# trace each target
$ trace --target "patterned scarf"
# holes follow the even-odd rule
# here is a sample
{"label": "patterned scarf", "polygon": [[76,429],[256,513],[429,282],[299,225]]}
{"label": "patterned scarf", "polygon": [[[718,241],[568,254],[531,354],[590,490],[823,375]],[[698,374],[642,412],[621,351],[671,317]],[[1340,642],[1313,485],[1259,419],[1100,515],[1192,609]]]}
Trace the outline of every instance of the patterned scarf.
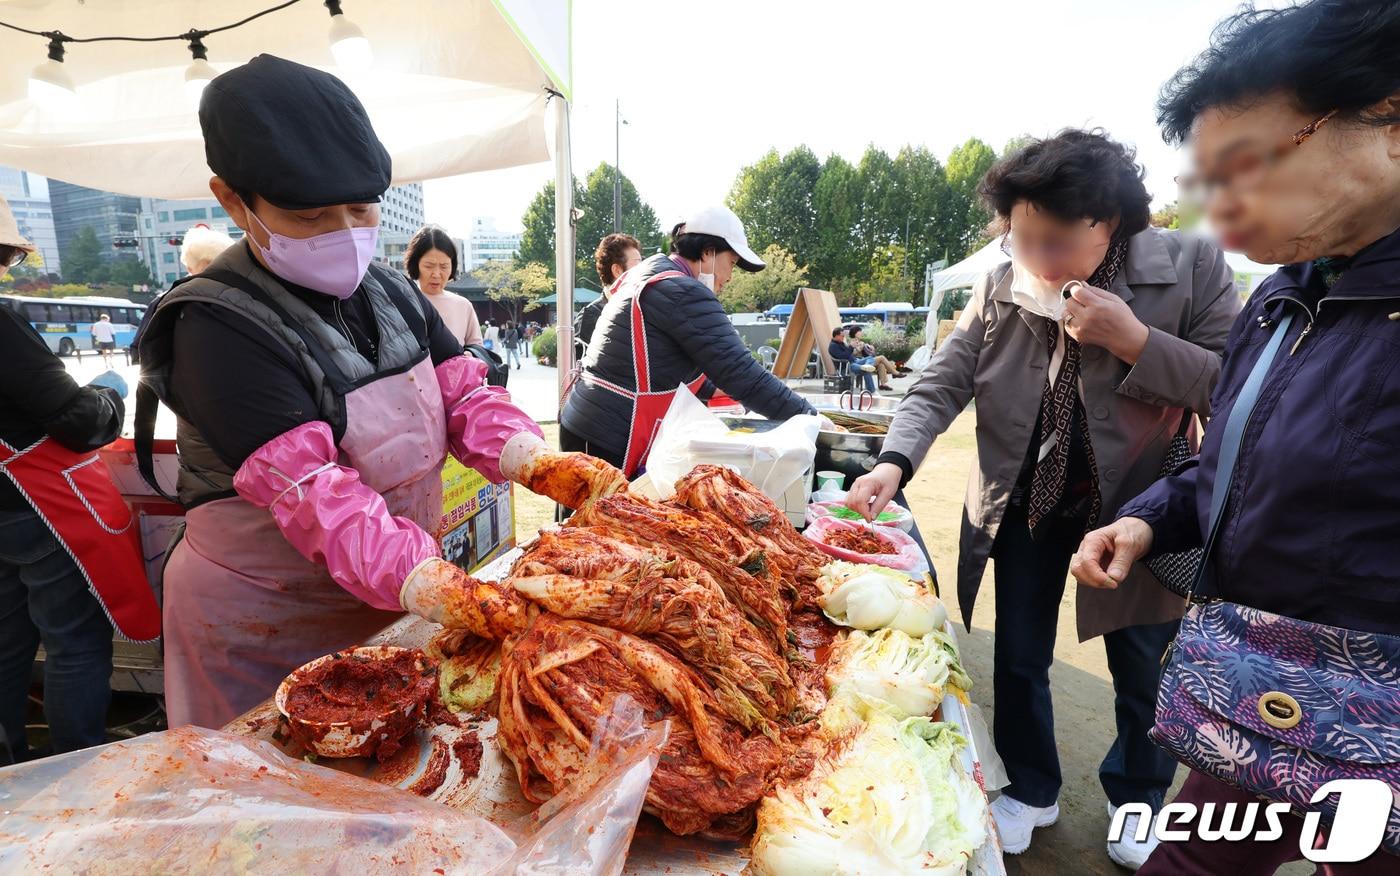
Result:
{"label": "patterned scarf", "polygon": [[[1088,525],[1094,525],[1101,510],[1101,495],[1098,482],[1098,472],[1087,423],[1078,389],[1081,359],[1081,345],[1062,330],[1060,323],[1047,321],[1049,357],[1053,360],[1062,335],[1065,346],[1064,360],[1057,374],[1048,372],[1040,406],[1041,442],[1033,474],[1027,512],[1028,523],[1032,531],[1059,506],[1065,492],[1071,443],[1070,427],[1079,408],[1078,423],[1083,446],[1087,455],[1092,484],[1091,504]],[[1128,247],[1126,240],[1118,240],[1112,243],[1102,263],[1086,283],[1100,289],[1109,289],[1125,262]]]}

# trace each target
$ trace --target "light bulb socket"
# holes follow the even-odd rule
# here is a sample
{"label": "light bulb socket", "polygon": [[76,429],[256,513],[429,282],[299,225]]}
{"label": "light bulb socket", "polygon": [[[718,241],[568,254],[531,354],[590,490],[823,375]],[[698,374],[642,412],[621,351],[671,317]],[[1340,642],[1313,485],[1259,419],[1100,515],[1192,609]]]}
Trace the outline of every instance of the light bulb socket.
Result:
{"label": "light bulb socket", "polygon": [[329,11],[329,13],[332,17],[344,14],[341,8],[341,0],[324,0],[324,5]]}
{"label": "light bulb socket", "polygon": [[194,60],[208,60],[207,48],[202,41],[202,37],[207,34],[192,31],[184,37],[189,40],[189,49]]}
{"label": "light bulb socket", "polygon": [[54,32],[44,34],[50,38],[48,43],[47,56],[49,59],[59,63],[63,63],[65,54],[65,49],[64,44],[68,38],[60,32]]}

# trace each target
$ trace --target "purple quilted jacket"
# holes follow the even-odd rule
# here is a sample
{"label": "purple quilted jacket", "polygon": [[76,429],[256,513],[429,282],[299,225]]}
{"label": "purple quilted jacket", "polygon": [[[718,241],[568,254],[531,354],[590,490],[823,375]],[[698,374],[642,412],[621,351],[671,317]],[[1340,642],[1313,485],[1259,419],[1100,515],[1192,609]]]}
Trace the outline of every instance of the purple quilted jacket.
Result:
{"label": "purple quilted jacket", "polygon": [[1212,404],[1213,416],[1199,455],[1175,476],[1162,479],[1122,508],[1119,515],[1143,518],[1154,530],[1154,551],[1174,551],[1201,544],[1208,520],[1223,427],[1241,388],[1280,316],[1290,307],[1296,315],[1247,426],[1212,561],[1213,577],[1206,594],[1290,617],[1367,632],[1400,634],[1400,234],[1399,230],[1361,250],[1329,292],[1312,264],[1289,265],[1261,284],[1233,327]]}

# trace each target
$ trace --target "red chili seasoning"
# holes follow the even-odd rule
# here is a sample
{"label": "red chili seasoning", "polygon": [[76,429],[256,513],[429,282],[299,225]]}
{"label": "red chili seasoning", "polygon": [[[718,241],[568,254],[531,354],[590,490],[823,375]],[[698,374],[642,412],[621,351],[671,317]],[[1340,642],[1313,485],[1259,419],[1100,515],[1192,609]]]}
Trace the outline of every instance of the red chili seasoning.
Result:
{"label": "red chili seasoning", "polygon": [[407,650],[382,659],[369,659],[356,656],[324,662],[303,675],[289,689],[286,700],[286,709],[289,715],[301,721],[319,724],[356,723],[399,710],[408,705],[425,700],[436,686],[436,675],[422,673],[416,665],[423,655],[415,650]]}

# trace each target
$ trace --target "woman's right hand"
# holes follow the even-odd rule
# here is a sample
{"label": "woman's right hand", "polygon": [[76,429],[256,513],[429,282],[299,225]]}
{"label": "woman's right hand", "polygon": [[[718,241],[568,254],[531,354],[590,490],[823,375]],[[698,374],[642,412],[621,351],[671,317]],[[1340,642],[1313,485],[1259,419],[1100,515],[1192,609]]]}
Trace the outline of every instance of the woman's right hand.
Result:
{"label": "woman's right hand", "polygon": [[1071,560],[1070,571],[1078,582],[1093,588],[1114,589],[1125,579],[1133,563],[1148,553],[1153,543],[1154,535],[1150,525],[1141,519],[1133,517],[1124,517],[1107,526],[1088,533]]}
{"label": "woman's right hand", "polygon": [[846,506],[862,515],[868,520],[873,520],[887,505],[899,488],[903,473],[902,469],[896,464],[886,462],[878,464],[867,474],[860,477],[852,485],[846,496]]}

